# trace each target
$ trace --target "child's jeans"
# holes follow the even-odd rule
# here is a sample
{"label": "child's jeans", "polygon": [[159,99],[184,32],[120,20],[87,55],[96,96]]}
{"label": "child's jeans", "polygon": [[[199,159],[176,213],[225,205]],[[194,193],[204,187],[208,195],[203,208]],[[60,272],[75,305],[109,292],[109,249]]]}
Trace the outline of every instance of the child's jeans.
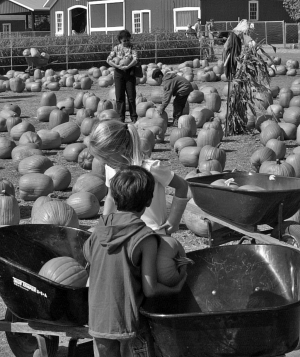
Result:
{"label": "child's jeans", "polygon": [[137,337],[130,339],[118,340],[98,338],[93,338],[94,357],[155,357],[153,343],[151,334],[148,331],[140,333]]}
{"label": "child's jeans", "polygon": [[182,114],[187,101],[188,95],[186,96],[181,96],[177,95],[174,99],[173,104],[173,117],[174,121],[177,121]]}

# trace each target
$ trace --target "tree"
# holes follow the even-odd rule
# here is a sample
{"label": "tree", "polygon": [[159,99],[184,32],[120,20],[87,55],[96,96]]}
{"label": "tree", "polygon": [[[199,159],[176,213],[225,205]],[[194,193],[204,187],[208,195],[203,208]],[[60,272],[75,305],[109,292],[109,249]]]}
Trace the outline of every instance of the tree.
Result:
{"label": "tree", "polygon": [[283,3],[283,5],[285,9],[288,13],[292,20],[299,22],[300,20],[300,0],[284,0]]}

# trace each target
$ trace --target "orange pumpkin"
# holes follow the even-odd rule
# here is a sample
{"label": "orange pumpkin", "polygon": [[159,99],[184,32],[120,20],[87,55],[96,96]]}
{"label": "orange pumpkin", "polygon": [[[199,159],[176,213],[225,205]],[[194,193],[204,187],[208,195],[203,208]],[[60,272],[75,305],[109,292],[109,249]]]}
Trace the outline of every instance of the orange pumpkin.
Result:
{"label": "orange pumpkin", "polygon": [[75,211],[79,219],[84,219],[91,218],[95,217],[98,213],[100,209],[100,204],[96,196],[93,194],[89,192],[79,192],[72,194],[67,200],[67,204],[71,206]]}
{"label": "orange pumpkin", "polygon": [[75,287],[85,287],[88,279],[88,274],[86,270],[73,258],[69,257],[58,257],[52,259],[46,263],[44,265],[40,270],[39,275],[40,275],[59,284]]}

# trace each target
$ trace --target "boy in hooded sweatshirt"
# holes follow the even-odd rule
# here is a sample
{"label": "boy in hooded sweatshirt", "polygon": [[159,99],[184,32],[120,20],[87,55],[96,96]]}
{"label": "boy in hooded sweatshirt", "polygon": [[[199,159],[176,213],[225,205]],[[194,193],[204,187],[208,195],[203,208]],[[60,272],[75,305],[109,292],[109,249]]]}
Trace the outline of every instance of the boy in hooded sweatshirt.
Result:
{"label": "boy in hooded sweatshirt", "polygon": [[139,309],[145,297],[179,293],[183,286],[187,275],[182,272],[182,279],[177,286],[170,288],[157,282],[156,259],[160,237],[140,219],[146,208],[150,205],[153,195],[155,182],[151,173],[139,166],[130,166],[117,172],[110,182],[111,193],[117,207],[117,212],[100,217],[99,222],[89,239],[85,242],[83,250],[86,260],[90,263],[89,292],[89,333],[94,339],[94,357],[150,357],[155,356],[148,326],[139,314]]}
{"label": "boy in hooded sweatshirt", "polygon": [[162,78],[162,83],[164,91],[162,100],[162,104],[156,109],[160,115],[165,109],[170,102],[173,95],[175,97],[173,103],[173,124],[177,125],[179,117],[182,115],[185,106],[189,95],[193,90],[193,88],[191,84],[188,80],[181,76],[177,76],[177,74],[173,72],[167,72],[164,76],[161,70],[155,69],[152,74],[152,79]]}

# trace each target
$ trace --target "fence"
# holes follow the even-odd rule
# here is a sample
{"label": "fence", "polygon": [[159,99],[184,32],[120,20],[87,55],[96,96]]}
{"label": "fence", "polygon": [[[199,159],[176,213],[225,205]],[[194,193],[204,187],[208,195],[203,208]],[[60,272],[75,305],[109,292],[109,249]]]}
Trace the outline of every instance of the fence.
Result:
{"label": "fence", "polygon": [[52,32],[48,31],[25,31],[23,32],[9,32],[11,33],[4,32],[0,32],[0,38],[8,39],[12,38],[29,37],[41,37],[50,36]]}
{"label": "fence", "polygon": [[[8,70],[14,68],[24,69],[26,65],[26,60],[22,53],[25,48],[35,47],[41,52],[45,52],[50,54],[50,62],[51,66],[59,66],[64,68],[68,68],[72,65],[78,68],[85,68],[88,66],[98,66],[106,63],[106,59],[116,42],[115,35],[94,35],[92,36],[81,36],[33,38],[20,38],[0,39],[0,68]],[[174,33],[168,34],[153,34],[133,35],[132,40],[139,54],[142,63],[156,62],[171,63],[178,63],[196,58],[200,58],[201,49],[198,39],[186,38],[184,34]],[[216,56],[221,56],[222,47],[221,46],[214,51]]]}
{"label": "fence", "polygon": [[[295,23],[286,23],[283,21],[254,21],[254,31],[252,36],[255,40],[260,41],[265,39],[266,43],[271,44],[283,44],[285,48],[287,44],[291,44],[298,43],[298,25]],[[215,24],[217,29],[221,31],[231,31],[238,23],[238,21],[216,21]]]}

